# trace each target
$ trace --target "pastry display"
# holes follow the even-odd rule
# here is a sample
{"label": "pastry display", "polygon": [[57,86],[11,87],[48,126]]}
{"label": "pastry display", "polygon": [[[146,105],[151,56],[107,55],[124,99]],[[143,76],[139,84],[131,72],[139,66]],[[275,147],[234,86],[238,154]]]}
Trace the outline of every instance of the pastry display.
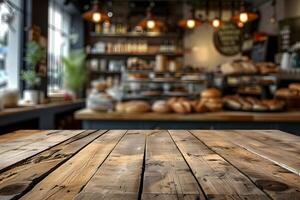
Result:
{"label": "pastry display", "polygon": [[284,100],[287,106],[287,108],[291,109],[296,108],[300,108],[300,83],[293,83],[289,84],[288,88],[281,88],[276,91],[275,94],[276,99]]}
{"label": "pastry display", "polygon": [[249,61],[238,60],[234,61],[222,64],[220,68],[222,74],[226,75],[230,75],[247,74],[256,74],[258,71],[255,65],[250,61]]}
{"label": "pastry display", "polygon": [[125,102],[117,103],[115,108],[117,112],[124,113],[132,114],[133,113],[145,113],[150,111],[151,109],[150,104],[148,102],[144,101],[127,101],[129,102]]}
{"label": "pastry display", "polygon": [[249,74],[247,75],[255,74],[259,74],[264,75],[273,74],[278,72],[278,67],[273,63],[267,62],[255,63],[250,60],[246,59],[242,60],[236,60],[222,64],[220,67],[220,70],[222,74],[226,75],[230,75]]}
{"label": "pastry display", "polygon": [[261,74],[265,75],[269,74],[276,73],[278,72],[278,68],[274,63],[268,62],[260,62],[262,63],[257,63],[256,66],[258,69],[260,73]]}
{"label": "pastry display", "polygon": [[250,97],[243,97],[236,95],[234,96],[227,96],[223,98],[224,103],[225,107],[231,110],[250,111],[266,112],[267,111],[281,111],[284,109],[285,105],[284,101],[279,100],[275,99],[265,100],[260,100],[256,98]]}
{"label": "pastry display", "polygon": [[275,96],[278,97],[289,98],[294,97],[298,97],[299,93],[298,91],[289,89],[287,88],[280,88],[282,89],[278,89],[275,93]]}
{"label": "pastry display", "polygon": [[128,74],[128,79],[131,80],[147,80],[148,79],[148,75],[146,74],[132,73],[130,74]]}
{"label": "pastry display", "polygon": [[152,111],[158,113],[168,113],[172,112],[172,109],[167,102],[168,101],[158,100],[160,101],[155,101],[152,106]]}
{"label": "pastry display", "polygon": [[291,90],[298,91],[300,94],[300,83],[291,83],[288,88]]}
{"label": "pastry display", "polygon": [[263,90],[261,86],[257,85],[255,86],[249,86],[239,87],[237,91],[238,94],[242,94],[255,95],[261,95],[263,92]]}

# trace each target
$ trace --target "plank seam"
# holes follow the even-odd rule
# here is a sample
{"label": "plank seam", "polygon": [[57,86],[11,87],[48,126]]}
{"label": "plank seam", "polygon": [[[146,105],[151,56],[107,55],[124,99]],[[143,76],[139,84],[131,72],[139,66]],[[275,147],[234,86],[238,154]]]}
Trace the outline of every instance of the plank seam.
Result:
{"label": "plank seam", "polygon": [[[85,187],[90,181],[98,171],[105,162],[107,159],[111,154],[116,147],[128,132],[128,130],[126,130],[126,131],[119,139],[111,150],[104,159],[99,165],[93,174],[88,180],[80,189],[76,195],[74,197],[82,192],[82,191]],[[105,132],[107,133],[110,131]]]}
{"label": "plank seam", "polygon": [[[250,177],[238,168],[225,158],[221,155],[219,154],[205,143],[204,141],[200,140],[200,138],[199,138],[190,131],[188,130],[189,133],[193,135],[196,139],[204,145],[210,150],[221,157],[223,159],[236,169],[247,178],[251,182],[270,199],[273,200],[273,198],[265,191],[258,186]],[[240,195],[238,194],[237,194],[238,196]]]}
{"label": "plank seam", "polygon": [[[102,134],[95,138],[93,140],[89,142],[80,149],[78,150],[68,158],[60,163],[59,163],[50,170],[46,172],[39,177],[35,179],[33,179],[31,183],[27,186],[29,187],[27,188],[19,194],[12,198],[13,200],[16,199],[16,200],[21,198],[21,197],[25,195],[29,192],[40,182],[44,179],[50,174],[73,157],[83,149],[93,142],[94,141],[109,131],[105,130],[104,130]],[[77,141],[89,136],[99,131],[96,130],[94,131],[93,131],[89,134],[83,137],[81,137],[73,141],[68,143],[69,144]],[[68,139],[69,140],[63,141],[65,142],[72,139],[79,135],[77,135],[73,137]],[[32,158],[27,158],[29,159],[24,160],[24,162],[25,162]],[[86,132],[84,131],[79,134]],[[37,156],[38,154],[34,155]],[[50,150],[52,148],[51,146]],[[55,147],[54,145],[53,147]]]}
{"label": "plank seam", "polygon": [[[43,153],[48,150],[61,144],[68,140],[73,138],[76,137],[84,132],[84,130],[82,130],[82,131],[72,137],[62,141],[48,148],[44,149],[44,150],[33,155],[29,157],[27,157],[9,166],[5,167],[2,169],[0,169],[0,173],[2,173],[13,168],[18,165],[25,161],[27,161],[29,159],[33,158],[33,157],[38,155],[39,154]],[[57,133],[56,131],[55,133]]]}
{"label": "plank seam", "polygon": [[138,196],[138,200],[141,200],[142,198],[143,191],[144,181],[144,176],[146,165],[146,153],[147,143],[147,139],[148,133],[147,135],[146,133],[145,138],[144,152],[143,161],[141,175],[141,177],[139,189]]}
{"label": "plank seam", "polygon": [[177,144],[170,133],[168,129],[167,132],[171,138],[176,147],[181,155],[185,162],[189,168],[191,172],[192,175],[196,181],[200,189],[203,194],[203,195],[206,200],[210,200],[209,199],[205,193],[203,188],[202,187],[200,183],[193,172],[192,168],[191,167],[184,156],[182,152],[179,148]]}
{"label": "plank seam", "polygon": [[[281,167],[299,176],[300,176],[300,171],[298,171],[298,170],[288,166],[288,165],[285,164],[272,159],[267,156],[264,155],[256,152],[253,148],[253,151],[251,147],[249,148],[243,145],[233,141],[231,141],[226,138],[227,141],[231,142],[236,145],[240,147],[245,149],[246,150],[267,160],[274,163],[280,167]],[[233,131],[238,134],[239,132],[237,131]]]}

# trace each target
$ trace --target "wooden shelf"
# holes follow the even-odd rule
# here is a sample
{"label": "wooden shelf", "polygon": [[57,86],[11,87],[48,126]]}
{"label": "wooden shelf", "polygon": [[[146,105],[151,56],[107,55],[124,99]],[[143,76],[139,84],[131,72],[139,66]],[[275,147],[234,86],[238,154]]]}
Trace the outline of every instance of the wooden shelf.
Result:
{"label": "wooden shelf", "polygon": [[97,33],[94,32],[90,33],[91,38],[92,37],[101,38],[179,38],[180,36],[180,34],[175,34],[177,33],[171,34],[163,34],[139,33],[135,33],[117,34],[109,34],[111,33],[106,34],[102,33]]}
{"label": "wooden shelf", "polygon": [[135,56],[148,57],[155,57],[157,55],[174,56],[183,56],[183,53],[181,52],[173,52],[175,53],[169,52],[156,52],[152,53],[92,53],[88,54],[89,59],[90,58],[105,57],[131,57]]}

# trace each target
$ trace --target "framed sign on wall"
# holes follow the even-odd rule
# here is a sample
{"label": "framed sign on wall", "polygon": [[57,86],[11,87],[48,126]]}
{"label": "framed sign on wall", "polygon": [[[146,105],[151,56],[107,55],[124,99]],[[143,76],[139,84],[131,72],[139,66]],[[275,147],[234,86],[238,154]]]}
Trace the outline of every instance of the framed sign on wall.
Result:
{"label": "framed sign on wall", "polygon": [[219,53],[226,56],[232,56],[236,55],[241,52],[242,42],[242,34],[241,29],[238,28],[234,23],[230,22],[224,22],[222,26],[217,30],[214,33],[214,34],[213,38],[214,44]]}

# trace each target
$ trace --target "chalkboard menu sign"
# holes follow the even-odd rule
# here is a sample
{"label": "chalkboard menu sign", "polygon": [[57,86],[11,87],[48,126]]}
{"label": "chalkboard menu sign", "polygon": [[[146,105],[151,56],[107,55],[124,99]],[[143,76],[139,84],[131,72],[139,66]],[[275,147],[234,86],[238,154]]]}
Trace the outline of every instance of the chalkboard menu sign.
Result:
{"label": "chalkboard menu sign", "polygon": [[282,52],[289,51],[291,46],[300,41],[299,36],[300,36],[299,31],[300,33],[300,18],[293,18],[289,19],[286,19],[279,22],[279,43],[280,51]]}
{"label": "chalkboard menu sign", "polygon": [[222,54],[226,56],[232,56],[237,54],[240,53],[242,44],[241,30],[233,23],[231,22],[227,22],[223,23],[222,27],[215,31],[214,36],[213,38],[216,49]]}

